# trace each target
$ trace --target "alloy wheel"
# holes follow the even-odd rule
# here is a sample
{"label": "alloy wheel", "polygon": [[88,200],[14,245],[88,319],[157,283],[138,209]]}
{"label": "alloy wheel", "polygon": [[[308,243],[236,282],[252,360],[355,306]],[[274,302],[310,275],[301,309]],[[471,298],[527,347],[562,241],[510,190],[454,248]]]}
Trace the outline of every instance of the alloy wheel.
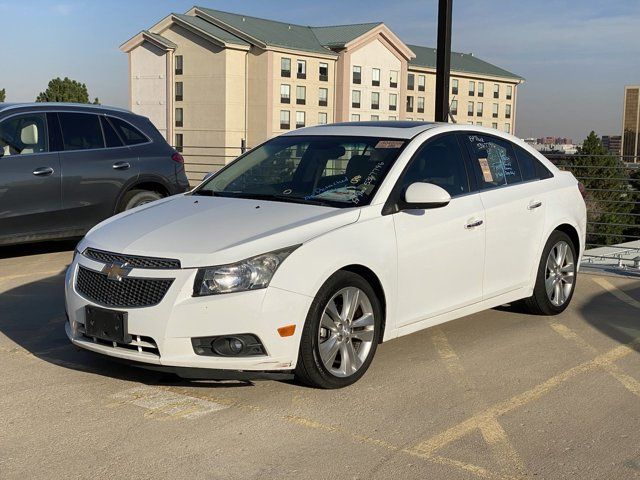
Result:
{"label": "alloy wheel", "polygon": [[545,284],[547,295],[551,303],[557,307],[563,306],[570,296],[574,285],[575,271],[575,266],[573,253],[571,248],[567,242],[562,240],[556,243],[551,249],[546,263],[545,280]]}

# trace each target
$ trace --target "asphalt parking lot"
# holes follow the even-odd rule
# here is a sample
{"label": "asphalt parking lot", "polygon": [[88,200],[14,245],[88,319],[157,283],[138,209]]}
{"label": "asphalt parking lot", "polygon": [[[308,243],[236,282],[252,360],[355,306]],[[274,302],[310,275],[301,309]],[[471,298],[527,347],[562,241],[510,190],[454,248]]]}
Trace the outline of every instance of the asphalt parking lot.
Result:
{"label": "asphalt parking lot", "polygon": [[285,382],[187,382],[171,376],[126,367],[70,346],[64,332],[63,274],[72,256],[73,243],[0,248],[0,479],[117,478],[268,479],[410,479],[525,478],[640,479],[640,280],[582,274],[572,305],[562,316],[550,318],[528,316],[503,307],[471,316],[380,345],[371,370],[354,386],[338,391],[320,391]]}

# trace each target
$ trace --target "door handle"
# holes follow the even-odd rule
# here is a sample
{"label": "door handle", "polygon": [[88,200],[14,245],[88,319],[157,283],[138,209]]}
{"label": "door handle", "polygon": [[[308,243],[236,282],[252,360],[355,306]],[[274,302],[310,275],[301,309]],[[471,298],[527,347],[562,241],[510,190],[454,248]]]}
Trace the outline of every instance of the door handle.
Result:
{"label": "door handle", "polygon": [[36,176],[49,176],[53,174],[54,173],[54,169],[50,167],[40,167],[35,169],[32,173]]}
{"label": "door handle", "polygon": [[528,206],[527,208],[530,210],[533,210],[542,206],[542,202],[540,201],[532,201]]}
{"label": "door handle", "polygon": [[115,170],[125,170],[129,169],[131,165],[127,162],[121,161],[113,164],[112,168]]}
{"label": "door handle", "polygon": [[483,224],[483,220],[473,220],[468,223],[465,226],[466,229],[470,229],[481,226]]}

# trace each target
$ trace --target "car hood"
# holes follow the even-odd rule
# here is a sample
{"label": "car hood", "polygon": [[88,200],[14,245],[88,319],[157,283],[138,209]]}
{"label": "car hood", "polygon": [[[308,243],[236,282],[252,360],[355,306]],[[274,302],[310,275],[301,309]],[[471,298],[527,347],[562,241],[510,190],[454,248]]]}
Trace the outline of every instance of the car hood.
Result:
{"label": "car hood", "polygon": [[303,204],[233,198],[180,195],[148,204],[110,218],[93,228],[86,236],[79,248],[91,247],[107,251],[137,255],[180,259],[184,268],[231,263],[256,255],[298,244],[327,232],[357,221],[360,210],[356,208],[343,209]]}

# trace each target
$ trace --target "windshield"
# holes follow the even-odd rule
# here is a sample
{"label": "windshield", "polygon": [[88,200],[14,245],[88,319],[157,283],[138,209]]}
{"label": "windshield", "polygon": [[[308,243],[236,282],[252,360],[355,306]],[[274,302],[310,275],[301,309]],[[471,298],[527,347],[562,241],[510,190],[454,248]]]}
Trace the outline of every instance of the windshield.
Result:
{"label": "windshield", "polygon": [[339,136],[283,136],[271,140],[251,151],[222,170],[194,192],[194,195],[225,196],[266,199],[341,207],[361,206],[368,204],[402,149],[407,144],[405,140]]}

